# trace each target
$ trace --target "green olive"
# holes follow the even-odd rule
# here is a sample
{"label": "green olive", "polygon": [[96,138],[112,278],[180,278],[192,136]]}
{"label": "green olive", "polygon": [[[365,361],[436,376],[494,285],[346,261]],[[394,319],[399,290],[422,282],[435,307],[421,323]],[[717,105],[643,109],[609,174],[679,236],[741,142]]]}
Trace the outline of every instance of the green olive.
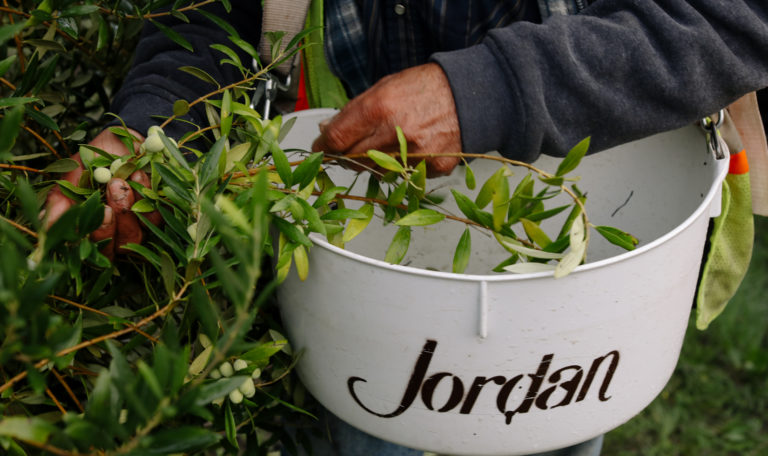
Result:
{"label": "green olive", "polygon": [[103,167],[99,167],[93,170],[93,177],[95,181],[99,183],[104,184],[108,183],[112,177],[112,172],[107,168]]}
{"label": "green olive", "polygon": [[242,402],[244,397],[242,393],[238,390],[236,389],[229,393],[229,397],[230,401],[234,404],[238,404]]}
{"label": "green olive", "polygon": [[146,151],[150,153],[154,153],[161,152],[165,147],[163,142],[160,136],[156,134],[154,134],[147,137],[144,142],[144,147]]}

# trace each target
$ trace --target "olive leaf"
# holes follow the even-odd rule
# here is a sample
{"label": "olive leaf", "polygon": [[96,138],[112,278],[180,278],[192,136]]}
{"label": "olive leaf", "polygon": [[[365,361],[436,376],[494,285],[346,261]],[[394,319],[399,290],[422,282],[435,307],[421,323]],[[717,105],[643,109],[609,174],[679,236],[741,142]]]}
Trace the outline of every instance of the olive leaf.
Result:
{"label": "olive leaf", "polygon": [[575,219],[570,230],[570,251],[563,257],[555,268],[554,277],[559,278],[563,277],[571,273],[577,266],[581,264],[585,257],[587,244],[586,239],[586,232],[583,217],[580,216]]}
{"label": "olive leaf", "polygon": [[386,252],[385,261],[394,264],[399,264],[404,258],[409,246],[411,237],[411,229],[407,226],[401,226],[396,233]]}
{"label": "olive leaf", "polygon": [[356,210],[347,208],[339,208],[326,213],[321,216],[321,219],[327,221],[336,220],[357,219],[365,219],[369,218],[368,215],[360,210]]}
{"label": "olive leaf", "polygon": [[171,28],[155,20],[151,20],[152,24],[158,28],[164,35],[185,49],[191,52],[194,52],[194,49],[190,42],[181,35]]}
{"label": "olive leaf", "polygon": [[399,206],[403,201],[406,195],[409,186],[409,182],[404,181],[395,187],[395,188],[390,194],[387,200],[387,204],[390,206],[395,207]]}
{"label": "olive leaf", "polygon": [[358,209],[358,211],[366,216],[364,218],[354,219],[350,219],[344,232],[342,239],[345,243],[350,241],[362,232],[368,225],[373,217],[374,209],[373,204],[365,204]]}
{"label": "olive leaf", "polygon": [[474,173],[470,165],[467,162],[464,167],[465,171],[465,184],[468,189],[473,190],[476,188],[476,181]]}
{"label": "olive leaf", "polygon": [[239,449],[239,445],[236,437],[237,429],[234,416],[232,412],[232,406],[230,402],[227,402],[225,410],[225,432],[227,439],[232,446]]}
{"label": "olive leaf", "polygon": [[419,209],[409,213],[397,221],[396,224],[400,226],[424,226],[434,224],[442,221],[445,217],[445,215],[434,210],[430,209]]}
{"label": "olive leaf", "polygon": [[468,265],[471,251],[471,235],[468,227],[463,232],[456,247],[452,264],[452,272],[457,273],[463,273]]}
{"label": "olive leaf", "polygon": [[303,245],[299,245],[293,250],[294,260],[298,276],[301,281],[305,281],[308,275],[309,271],[309,262],[306,249]]}
{"label": "olive leaf", "polygon": [[298,185],[300,189],[304,188],[308,185],[315,179],[323,161],[324,156],[322,152],[317,152],[310,155],[301,162],[295,169],[293,173],[292,181]]}
{"label": "olive leaf", "polygon": [[43,169],[43,172],[50,173],[65,173],[76,169],[81,165],[73,159],[66,158],[64,159],[58,160],[50,164]]}
{"label": "olive leaf", "polygon": [[627,250],[633,250],[639,242],[639,240],[630,234],[616,228],[607,226],[594,226],[598,233],[611,243]]}
{"label": "olive leaf", "polygon": [[552,241],[547,235],[540,227],[536,222],[524,218],[520,220],[527,235],[531,241],[538,245],[542,248],[546,248]]}
{"label": "olive leaf", "polygon": [[307,226],[310,231],[316,232],[326,236],[327,232],[327,229],[320,216],[317,210],[305,200],[300,198],[296,200],[301,207],[302,207],[303,217],[307,222]]}
{"label": "olive leaf", "polygon": [[493,208],[492,212],[493,218],[493,225],[495,230],[501,230],[502,227],[507,218],[510,202],[509,187],[509,183],[503,174],[500,174],[492,188],[492,198]]}
{"label": "olive leaf", "polygon": [[503,235],[494,232],[494,236],[501,246],[512,253],[518,253],[532,258],[549,259],[561,259],[566,255],[559,253],[547,252],[540,250],[526,247],[518,241]]}
{"label": "olive leaf", "polygon": [[591,138],[587,137],[571,149],[563,161],[559,165],[555,174],[558,177],[563,176],[574,170],[579,164],[582,159],[585,155],[589,148]]}
{"label": "olive leaf", "polygon": [[292,187],[293,183],[293,176],[290,164],[284,151],[273,142],[270,145],[269,149],[277,171],[280,178],[286,187]]}
{"label": "olive leaf", "polygon": [[402,130],[398,125],[395,128],[398,141],[401,161],[403,166],[407,166],[407,141],[404,134]]}
{"label": "olive leaf", "polygon": [[178,69],[195,77],[210,84],[220,87],[220,86],[217,80],[205,71],[199,68],[191,66],[182,66],[178,68]]}
{"label": "olive leaf", "polygon": [[155,210],[155,208],[151,201],[147,199],[142,199],[136,202],[131,206],[131,211],[144,213],[151,212]]}
{"label": "olive leaf", "polygon": [[491,228],[493,225],[493,217],[490,213],[480,210],[478,207],[470,198],[454,189],[450,190],[460,210],[469,220],[479,224],[487,228]]}
{"label": "olive leaf", "polygon": [[219,177],[219,169],[221,164],[222,158],[225,154],[226,137],[221,137],[215,142],[206,156],[201,160],[202,164],[199,169],[198,180],[200,187],[204,188]]}
{"label": "olive leaf", "polygon": [[41,418],[33,417],[30,418],[18,416],[4,417],[0,422],[0,436],[5,436],[43,444],[47,441],[49,435],[55,431],[55,427],[47,421]]}
{"label": "olive leaf", "polygon": [[390,155],[384,153],[379,151],[373,150],[369,150],[367,153],[368,157],[372,160],[379,166],[384,169],[398,173],[403,173],[405,170],[401,164]]}

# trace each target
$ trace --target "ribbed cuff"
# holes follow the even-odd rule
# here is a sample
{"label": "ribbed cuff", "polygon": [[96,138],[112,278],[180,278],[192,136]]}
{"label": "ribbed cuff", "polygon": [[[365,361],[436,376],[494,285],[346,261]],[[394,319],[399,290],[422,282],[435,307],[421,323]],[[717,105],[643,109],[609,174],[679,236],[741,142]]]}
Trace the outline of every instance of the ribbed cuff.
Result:
{"label": "ribbed cuff", "polygon": [[507,79],[498,62],[487,47],[482,44],[461,50],[433,54],[430,59],[439,64],[448,78],[453,94],[461,131],[462,145],[466,153],[484,153],[490,151],[501,151],[504,155],[514,159],[524,159],[528,157],[514,156],[511,146],[512,141],[524,128],[522,124],[525,120],[521,114],[523,110],[512,84]]}

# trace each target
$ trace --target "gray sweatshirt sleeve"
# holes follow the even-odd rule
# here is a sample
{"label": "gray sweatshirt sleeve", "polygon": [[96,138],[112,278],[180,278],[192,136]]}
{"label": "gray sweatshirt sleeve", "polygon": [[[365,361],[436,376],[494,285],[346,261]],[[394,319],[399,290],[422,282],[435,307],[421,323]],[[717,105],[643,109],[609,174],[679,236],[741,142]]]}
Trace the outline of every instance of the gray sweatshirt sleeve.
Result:
{"label": "gray sweatshirt sleeve", "polygon": [[580,140],[592,136],[592,152],[687,124],[716,111],[748,92],[768,86],[768,0],[599,0],[578,15],[552,17],[543,24],[519,23],[491,31],[481,44],[463,50],[436,54],[431,58],[442,66],[451,84],[460,123],[463,147],[466,152],[500,151],[507,157],[533,162],[539,154],[563,155]]}
{"label": "gray sweatshirt sleeve", "polygon": [[[250,67],[250,57],[228,38],[229,34],[201,14],[193,12],[186,14],[190,22],[184,22],[172,16],[162,16],[158,21],[186,39],[193,46],[194,52],[188,51],[170,39],[150,22],[146,23],[136,50],[132,66],[112,103],[111,109],[130,127],[145,134],[149,126],[158,124],[163,121],[153,116],[168,116],[172,114],[173,103],[180,99],[191,101],[216,89],[216,87],[180,70],[181,66],[192,66],[204,70],[222,85],[237,81],[242,77],[233,65],[218,63],[227,56],[211,48],[210,44],[224,44],[238,53],[244,66]],[[220,3],[205,6],[206,11],[227,21],[244,40],[259,43],[261,23],[261,3],[249,0],[236,0],[231,2],[233,9],[229,14]],[[184,119],[188,122],[174,122],[166,128],[166,133],[173,137],[180,137],[183,133],[195,129],[189,122],[205,126],[205,115],[203,104],[197,104]]]}

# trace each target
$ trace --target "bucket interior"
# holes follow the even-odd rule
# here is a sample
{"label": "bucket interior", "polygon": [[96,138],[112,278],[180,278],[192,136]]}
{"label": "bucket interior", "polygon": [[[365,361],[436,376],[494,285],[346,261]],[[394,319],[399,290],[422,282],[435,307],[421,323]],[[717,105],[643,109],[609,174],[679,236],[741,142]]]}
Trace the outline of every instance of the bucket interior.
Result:
{"label": "bucket interior", "polygon": [[[587,196],[586,208],[591,224],[606,225],[627,231],[639,239],[641,248],[677,228],[699,208],[717,181],[718,166],[707,150],[703,133],[694,125],[586,156],[571,176],[580,176],[578,186]],[[413,227],[409,251],[401,264],[405,266],[447,272],[451,271],[454,250],[466,225],[460,222],[446,221],[428,227]],[[451,214],[463,217],[450,192],[451,187],[473,198],[487,178],[501,166],[497,161],[476,159],[469,164],[478,182],[474,191],[467,189],[465,183],[466,166],[459,166],[451,176],[428,180],[428,189],[443,200],[441,208]],[[383,214],[377,209],[374,218],[364,232],[345,245],[345,249],[366,257],[382,260],[397,229],[395,224],[383,224]],[[472,253],[466,274],[493,274],[492,269],[509,256],[485,229],[472,228],[471,233]],[[283,148],[306,149],[317,134],[317,122],[334,112],[322,110],[312,115],[299,118]],[[586,263],[591,263],[624,254],[624,250],[609,243],[592,230]],[[328,173],[337,185],[346,186],[355,181],[356,173],[333,166]],[[543,222],[542,227],[552,239],[556,237],[568,210],[558,216]],[[556,170],[561,158],[543,156],[533,164],[548,173]],[[351,195],[365,195],[368,179],[367,172],[356,179]],[[512,167],[510,190],[530,171],[524,168]],[[547,209],[570,203],[571,199],[566,194],[544,202]],[[518,235],[526,237],[520,226],[512,226]],[[354,208],[362,204],[351,201],[346,206]],[[537,182],[534,192],[545,185]]]}

